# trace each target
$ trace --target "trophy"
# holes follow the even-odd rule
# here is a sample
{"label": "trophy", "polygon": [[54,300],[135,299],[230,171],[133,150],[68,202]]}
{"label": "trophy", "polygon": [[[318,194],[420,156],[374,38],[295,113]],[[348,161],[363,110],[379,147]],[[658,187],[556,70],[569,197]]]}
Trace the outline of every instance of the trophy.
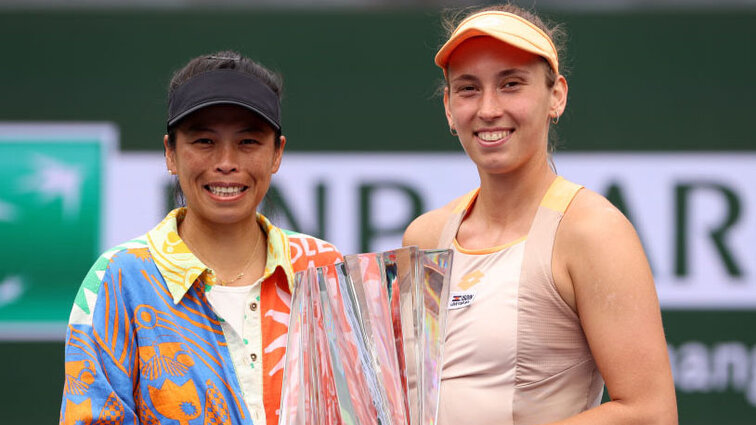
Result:
{"label": "trophy", "polygon": [[436,423],[446,315],[449,293],[450,250],[419,250],[414,246],[385,252],[347,255],[344,262],[298,272],[295,276],[285,363],[279,424],[430,425]]}

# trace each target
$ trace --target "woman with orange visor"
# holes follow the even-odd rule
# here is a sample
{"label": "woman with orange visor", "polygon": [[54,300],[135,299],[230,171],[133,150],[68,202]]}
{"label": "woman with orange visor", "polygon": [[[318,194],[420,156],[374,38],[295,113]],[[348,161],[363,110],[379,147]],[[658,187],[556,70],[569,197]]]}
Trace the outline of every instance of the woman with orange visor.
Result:
{"label": "woman with orange visor", "polygon": [[[549,131],[564,113],[569,85],[560,71],[558,51],[550,30],[536,15],[508,4],[471,13],[456,26],[434,59],[445,75],[443,102],[450,130],[478,168],[480,187],[441,208],[420,216],[406,230],[404,244],[430,248],[451,248],[454,252],[451,292],[463,301],[449,305],[438,424],[677,424],[675,393],[657,296],[648,262],[632,224],[605,198],[557,175],[550,165]],[[600,404],[605,384],[611,400]]]}

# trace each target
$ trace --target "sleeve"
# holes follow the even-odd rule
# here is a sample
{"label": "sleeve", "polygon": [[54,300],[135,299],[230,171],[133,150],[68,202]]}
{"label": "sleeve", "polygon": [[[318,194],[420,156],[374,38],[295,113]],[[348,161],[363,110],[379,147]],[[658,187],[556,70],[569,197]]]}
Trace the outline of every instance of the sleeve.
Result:
{"label": "sleeve", "polygon": [[135,412],[135,391],[138,377],[136,333],[131,321],[132,313],[124,301],[122,290],[123,269],[114,266],[112,260],[101,257],[86,276],[74,303],[67,330],[65,346],[65,379],[60,416],[60,424],[129,424],[140,423]]}

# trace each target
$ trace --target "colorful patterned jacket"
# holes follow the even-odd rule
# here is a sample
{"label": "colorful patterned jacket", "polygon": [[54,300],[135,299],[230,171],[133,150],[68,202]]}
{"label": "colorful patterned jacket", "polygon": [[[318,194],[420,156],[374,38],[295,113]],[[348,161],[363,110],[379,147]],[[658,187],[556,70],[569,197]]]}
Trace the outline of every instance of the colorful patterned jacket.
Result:
{"label": "colorful patterned jacket", "polygon": [[258,221],[268,235],[267,260],[262,284],[254,286],[248,298],[249,311],[245,311],[243,336],[237,333],[211,308],[206,296],[215,282],[215,275],[189,251],[177,233],[177,224],[186,210],[176,209],[146,235],[107,251],[98,259],[85,278],[74,302],[66,337],[65,383],[60,418],[61,424],[266,424],[277,424],[281,389],[293,274],[310,266],[319,266],[340,261],[342,256],[332,245],[309,236],[283,231],[258,214]]}

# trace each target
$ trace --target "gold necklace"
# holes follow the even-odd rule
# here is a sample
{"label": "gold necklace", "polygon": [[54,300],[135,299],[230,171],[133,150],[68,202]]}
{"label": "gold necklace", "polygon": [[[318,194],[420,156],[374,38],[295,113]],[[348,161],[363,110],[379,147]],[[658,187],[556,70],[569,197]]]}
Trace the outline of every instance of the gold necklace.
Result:
{"label": "gold necklace", "polygon": [[216,274],[216,282],[221,286],[226,286],[232,284],[241,279],[245,275],[244,271],[247,269],[254,258],[260,243],[260,240],[264,238],[264,232],[261,231],[260,237],[258,238],[251,254],[248,260],[243,267],[241,272],[234,278],[228,281],[224,281]]}

